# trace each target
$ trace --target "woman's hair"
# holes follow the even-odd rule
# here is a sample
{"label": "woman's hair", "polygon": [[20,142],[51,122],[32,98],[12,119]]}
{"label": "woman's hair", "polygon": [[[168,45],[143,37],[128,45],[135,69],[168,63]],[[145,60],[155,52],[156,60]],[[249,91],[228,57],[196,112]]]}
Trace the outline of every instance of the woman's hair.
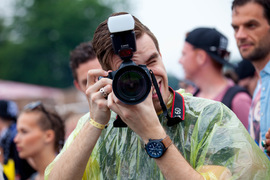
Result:
{"label": "woman's hair", "polygon": [[[112,70],[111,65],[112,57],[115,55],[114,52],[110,36],[110,33],[108,28],[107,23],[108,20],[106,20],[100,24],[97,28],[94,34],[93,41],[93,47],[96,53],[98,59],[101,65],[104,70]],[[135,28],[134,28],[136,39],[140,38],[143,34],[147,34],[153,41],[158,51],[159,51],[159,47],[158,42],[156,38],[152,32],[135,17],[133,15],[133,17],[135,21]],[[118,12],[120,13],[115,13],[110,16],[115,16],[125,14],[129,14],[125,12]]]}
{"label": "woman's hair", "polygon": [[56,152],[59,153],[62,148],[64,144],[65,139],[65,127],[64,123],[62,119],[57,113],[46,109],[41,102],[32,102],[24,107],[24,110],[21,112],[35,112],[40,114],[39,118],[37,121],[38,124],[41,129],[45,131],[46,130],[50,130],[50,129],[54,131],[55,135],[54,143],[54,147]]}

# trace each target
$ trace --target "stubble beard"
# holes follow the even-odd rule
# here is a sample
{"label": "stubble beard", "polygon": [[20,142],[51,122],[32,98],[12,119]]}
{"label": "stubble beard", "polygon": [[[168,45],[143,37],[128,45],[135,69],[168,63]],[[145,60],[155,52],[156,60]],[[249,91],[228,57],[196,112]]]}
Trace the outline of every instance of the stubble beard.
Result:
{"label": "stubble beard", "polygon": [[246,56],[242,51],[241,55],[243,58],[244,59],[250,60],[252,62],[257,62],[262,61],[269,56],[270,52],[270,30],[267,35],[259,42],[258,46],[254,48],[251,52],[246,54]]}
{"label": "stubble beard", "polygon": [[252,62],[257,62],[263,60],[267,57],[270,52],[270,48],[269,46],[267,47],[258,47],[253,50],[253,51],[246,55],[245,56],[242,52],[241,54],[243,58],[243,59],[250,60]]}

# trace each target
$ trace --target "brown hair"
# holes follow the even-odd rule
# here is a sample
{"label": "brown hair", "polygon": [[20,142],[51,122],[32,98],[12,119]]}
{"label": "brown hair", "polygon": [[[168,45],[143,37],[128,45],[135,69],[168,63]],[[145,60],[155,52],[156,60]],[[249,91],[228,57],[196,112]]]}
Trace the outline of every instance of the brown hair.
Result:
{"label": "brown hair", "polygon": [[[114,52],[111,41],[110,37],[110,33],[107,24],[107,20],[106,20],[100,24],[97,28],[94,34],[93,41],[93,46],[97,56],[101,65],[104,70],[111,70],[111,63]],[[153,33],[135,17],[133,15],[133,17],[135,21],[135,29],[134,27],[135,34],[137,39],[141,37],[144,34],[146,34],[150,36],[150,37],[153,41],[158,51],[159,51],[159,45],[157,40]],[[118,12],[120,13],[115,13],[110,16],[115,16],[123,14],[129,14],[125,12]]]}
{"label": "brown hair", "polygon": [[232,3],[232,11],[235,7],[240,6],[242,6],[248,3],[256,3],[260,5],[261,5],[264,10],[264,12],[263,13],[268,22],[269,26],[270,24],[270,1],[268,0],[234,0]]}
{"label": "brown hair", "polygon": [[82,64],[91,60],[93,60],[96,58],[96,54],[95,53],[91,42],[84,42],[80,44],[74,49],[74,50],[70,52],[70,60],[69,64],[71,69],[74,80],[78,80],[77,73],[76,71],[80,64]]}

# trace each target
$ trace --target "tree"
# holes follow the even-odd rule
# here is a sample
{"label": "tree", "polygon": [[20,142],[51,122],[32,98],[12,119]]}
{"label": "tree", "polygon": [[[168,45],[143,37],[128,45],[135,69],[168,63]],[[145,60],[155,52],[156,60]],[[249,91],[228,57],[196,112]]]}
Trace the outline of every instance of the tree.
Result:
{"label": "tree", "polygon": [[[69,52],[82,42],[91,40],[94,32],[99,23],[108,17],[113,11],[109,3],[105,5],[98,0],[22,0],[17,0],[15,8],[16,9],[13,21],[11,25],[5,28],[0,24],[0,79],[5,79],[30,83],[64,88],[72,85],[72,78],[69,66]],[[122,0],[117,2],[123,3]],[[3,37],[5,33],[5,39]]]}

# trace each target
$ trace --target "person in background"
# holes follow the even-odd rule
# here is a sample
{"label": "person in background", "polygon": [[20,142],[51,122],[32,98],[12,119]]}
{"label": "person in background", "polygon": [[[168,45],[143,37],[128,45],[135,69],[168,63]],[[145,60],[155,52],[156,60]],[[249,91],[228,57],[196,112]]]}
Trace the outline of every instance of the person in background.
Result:
{"label": "person in background", "polygon": [[[248,130],[248,118],[249,110],[251,103],[251,99],[250,95],[239,87],[235,86],[234,82],[223,75],[223,66],[228,65],[234,67],[228,61],[229,53],[227,50],[228,41],[226,37],[214,28],[200,27],[193,30],[187,34],[182,52],[182,55],[179,61],[182,65],[185,72],[185,78],[195,83],[198,89],[194,94],[194,96],[199,97],[206,98],[222,102],[230,108],[237,116],[241,121]],[[235,93],[229,94],[235,90],[232,88],[236,88],[236,90],[241,89],[241,91],[235,91]]]}
{"label": "person in background", "polygon": [[254,66],[256,71],[259,76],[259,79],[253,95],[249,118],[249,132],[258,145],[263,149],[262,144],[262,140],[265,139],[266,133],[270,127],[270,104],[269,106],[270,98],[270,0],[234,0],[232,3],[232,21],[231,25],[234,30],[234,36],[240,53],[243,59],[249,60]]}
{"label": "person in background", "polygon": [[[78,124],[66,142],[62,151],[46,169],[45,180],[50,179],[177,179],[220,179],[232,178],[237,179],[270,178],[270,165],[267,158],[251,138],[234,113],[222,103],[203,98],[194,97],[184,92],[184,90],[175,91],[169,88],[167,74],[162,58],[157,40],[153,33],[135,17],[125,13],[115,13],[109,19],[102,22],[96,29],[93,40],[93,46],[103,69],[93,69],[88,71],[86,93],[89,105],[89,112],[79,120]],[[136,37],[136,49],[131,60],[138,65],[146,65],[150,72],[155,88],[149,82],[150,92],[146,94],[144,100],[134,105],[127,104],[119,100],[114,94],[119,91],[112,88],[112,78],[102,78],[98,81],[95,80],[101,76],[106,77],[110,71],[117,71],[123,62],[113,49],[110,32],[108,28],[109,20],[115,19],[128,20],[121,23],[134,23],[134,31],[129,31],[129,35],[134,32]],[[115,123],[120,117],[127,127]],[[117,28],[122,24],[114,24]]]}
{"label": "person in background", "polygon": [[34,180],[44,179],[44,173],[45,169],[49,163],[53,161],[53,160],[60,151],[64,143],[64,139],[65,133],[64,124],[62,120],[56,113],[49,111],[45,108],[41,102],[37,101],[38,102],[33,102],[25,106],[23,110],[19,116],[17,122],[17,134],[14,139],[15,144],[19,154],[19,158],[26,159],[29,163],[37,172],[30,178]]}
{"label": "person in background", "polygon": [[235,72],[237,76],[237,83],[238,85],[243,87],[247,89],[251,96],[252,96],[256,87],[258,80],[259,77],[254,67],[250,61],[246,60],[243,60],[238,63],[236,69],[235,67]]}
{"label": "person in background", "polygon": [[[75,49],[70,52],[70,58],[69,65],[72,72],[73,78],[73,83],[77,90],[78,90],[83,93],[84,97],[85,95],[87,79],[87,74],[90,69],[101,69],[101,66],[99,62],[93,49],[92,42],[88,41],[89,42],[83,42],[76,46]],[[65,120],[66,132],[66,139],[72,131],[76,126],[79,119],[79,117],[77,120],[75,119],[78,114],[77,112],[70,112],[66,114],[69,116],[67,117],[71,117],[72,121],[69,121],[69,118]]]}
{"label": "person in background", "polygon": [[16,129],[16,122],[18,110],[17,104],[13,101],[9,100],[0,100],[0,145],[1,153],[0,151],[1,159],[1,164],[2,162],[4,172],[7,179],[13,179],[17,178],[22,179],[26,179],[31,176],[31,174],[35,172],[35,170],[24,160],[19,158],[18,153],[16,149],[15,143],[13,142],[14,138],[15,137],[17,132]]}
{"label": "person in background", "polygon": [[84,42],[80,44],[75,48],[75,49],[70,52],[70,67],[72,71],[73,79],[73,83],[76,88],[80,91],[85,94],[86,88],[87,78],[87,74],[90,69],[101,69],[101,66],[99,62],[93,49],[92,43],[90,42]]}

